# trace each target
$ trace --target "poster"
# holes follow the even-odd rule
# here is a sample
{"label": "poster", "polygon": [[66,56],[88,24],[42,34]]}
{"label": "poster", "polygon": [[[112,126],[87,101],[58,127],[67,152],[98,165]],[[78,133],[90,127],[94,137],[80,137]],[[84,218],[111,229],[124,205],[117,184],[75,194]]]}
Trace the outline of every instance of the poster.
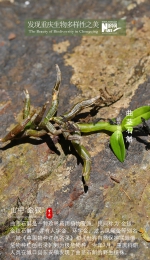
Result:
{"label": "poster", "polygon": [[[0,4],[0,152],[0,234],[0,255],[2,260],[25,260],[29,259],[62,260],[133,259],[149,259],[150,239],[150,217],[149,136],[150,117],[149,113],[150,75],[150,22],[149,13],[150,5],[148,0],[124,1],[57,1],[24,1],[18,0],[8,1],[2,0]],[[12,131],[17,123],[21,124]]]}

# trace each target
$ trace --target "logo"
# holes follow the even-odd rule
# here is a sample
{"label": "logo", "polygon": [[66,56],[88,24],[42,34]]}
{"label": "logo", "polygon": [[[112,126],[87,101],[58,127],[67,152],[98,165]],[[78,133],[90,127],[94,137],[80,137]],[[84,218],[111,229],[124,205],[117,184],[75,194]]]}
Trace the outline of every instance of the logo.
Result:
{"label": "logo", "polygon": [[121,22],[122,22],[121,20],[117,21],[118,20],[114,21],[111,20],[107,21],[102,21],[101,27],[102,33],[102,34],[113,35],[113,34],[115,35],[119,35],[121,32],[123,28],[122,27]]}

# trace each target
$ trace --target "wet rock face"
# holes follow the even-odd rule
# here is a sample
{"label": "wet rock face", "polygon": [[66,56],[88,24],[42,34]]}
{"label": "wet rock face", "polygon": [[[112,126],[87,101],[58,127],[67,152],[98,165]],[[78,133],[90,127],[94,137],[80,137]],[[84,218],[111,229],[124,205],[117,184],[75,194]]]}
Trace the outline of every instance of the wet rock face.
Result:
{"label": "wet rock face", "polygon": [[[98,95],[100,86],[107,86],[108,91],[112,93],[122,90],[124,94],[121,100],[109,107],[103,108],[98,112],[97,117],[112,118],[119,116],[123,119],[128,109],[133,110],[140,106],[149,105],[150,87],[150,51],[149,42],[150,20],[148,14],[150,10],[149,1],[133,1],[80,1],[75,3],[63,1],[33,1],[28,5],[23,1],[0,1],[0,74],[1,78],[0,85],[0,136],[4,136],[6,131],[12,128],[16,120],[20,120],[22,116],[21,110],[23,106],[23,90],[27,87],[31,96],[31,103],[33,107],[41,107],[46,100],[51,100],[51,92],[56,79],[55,64],[58,64],[62,72],[62,80],[58,113],[61,114],[69,110],[72,105],[80,100]],[[121,163],[116,159],[109,146],[109,136],[105,133],[99,133],[83,137],[82,142],[91,154],[92,160],[91,178],[88,192],[84,193],[82,178],[82,162],[73,149],[69,141],[65,141],[61,136],[57,139],[47,137],[38,140],[32,139],[17,140],[9,144],[3,145],[0,151],[0,174],[1,178],[0,191],[0,225],[2,248],[1,259],[29,259],[29,255],[12,255],[13,245],[16,241],[17,232],[9,233],[12,225],[19,229],[21,234],[20,243],[24,242],[24,236],[19,221],[24,222],[25,228],[30,219],[30,228],[33,235],[38,235],[45,227],[46,218],[45,213],[48,206],[53,209],[53,221],[86,221],[89,240],[86,244],[86,251],[95,250],[95,246],[90,240],[97,229],[97,221],[111,221],[114,229],[117,222],[119,229],[128,222],[135,231],[133,242],[138,242],[138,246],[125,248],[125,256],[118,255],[120,260],[125,257],[138,259],[140,254],[141,260],[149,257],[148,252],[149,245],[136,231],[143,227],[149,234],[150,226],[149,219],[150,213],[149,200],[150,196],[149,189],[149,167],[150,153],[144,149],[148,136],[133,138],[133,142],[129,145],[125,162]],[[24,32],[24,21],[30,17],[47,19],[52,18],[82,18],[101,19],[126,17],[127,23],[127,35],[118,37],[54,37],[25,37]],[[78,229],[76,234],[68,225],[67,234],[72,237],[74,242],[78,242],[78,235],[84,236],[82,231]],[[50,255],[44,254],[42,259],[70,259],[71,256]],[[115,250],[117,245],[117,240],[112,240],[110,249]],[[71,259],[85,259],[85,255],[78,256],[73,254]],[[41,259],[41,255],[31,254],[30,259]],[[94,254],[91,259],[99,259],[100,255]],[[69,240],[69,250],[74,249]],[[103,255],[103,259],[110,259],[108,255]],[[59,249],[65,249],[62,242]],[[88,225],[88,221],[92,221],[92,226]],[[112,259],[118,259],[114,255]],[[104,249],[109,249],[105,245]]]}

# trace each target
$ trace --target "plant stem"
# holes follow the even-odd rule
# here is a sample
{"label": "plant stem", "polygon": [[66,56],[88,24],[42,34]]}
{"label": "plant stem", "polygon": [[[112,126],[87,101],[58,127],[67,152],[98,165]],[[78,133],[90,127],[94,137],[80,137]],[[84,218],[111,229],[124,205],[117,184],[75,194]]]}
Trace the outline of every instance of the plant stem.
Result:
{"label": "plant stem", "polygon": [[111,125],[107,122],[99,122],[95,124],[91,123],[77,123],[77,127],[78,126],[80,131],[84,133],[97,132],[97,131],[106,130],[112,132],[118,131],[116,130],[122,131],[122,127],[119,125]]}

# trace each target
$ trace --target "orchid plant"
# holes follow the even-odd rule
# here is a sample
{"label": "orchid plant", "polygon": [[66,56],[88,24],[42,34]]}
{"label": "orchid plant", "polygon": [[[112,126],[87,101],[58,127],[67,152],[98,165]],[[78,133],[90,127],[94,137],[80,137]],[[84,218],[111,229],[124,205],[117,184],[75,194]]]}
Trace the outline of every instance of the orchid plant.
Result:
{"label": "orchid plant", "polygon": [[61,81],[61,72],[57,64],[56,67],[57,79],[53,89],[52,96],[52,101],[50,105],[47,101],[43,106],[38,112],[34,110],[30,112],[30,98],[29,94],[27,90],[24,91],[25,97],[25,102],[23,112],[23,120],[18,124],[9,132],[6,135],[6,136],[0,139],[1,142],[11,141],[17,138],[27,137],[31,137],[38,138],[48,134],[48,135],[57,136],[62,134],[66,140],[70,140],[74,147],[76,151],[83,160],[83,172],[84,184],[87,186],[90,178],[91,158],[89,153],[86,149],[81,143],[81,137],[82,133],[92,133],[100,131],[108,131],[112,133],[110,137],[110,144],[113,151],[116,156],[121,163],[125,160],[126,152],[124,140],[123,136],[123,132],[130,130],[130,133],[132,133],[134,127],[139,125],[139,124],[143,123],[143,128],[146,129],[147,133],[150,133],[149,128],[145,121],[146,120],[150,119],[150,106],[146,106],[140,107],[132,111],[131,115],[127,115],[122,121],[121,124],[117,124],[112,120],[108,120],[108,122],[104,120],[96,123],[92,122],[93,123],[76,122],[74,119],[83,109],[91,106],[95,106],[100,105],[100,107],[104,106],[108,106],[120,99],[123,95],[110,96],[108,97],[105,92],[101,90],[99,96],[86,100],[84,100],[74,105],[72,109],[68,112],[60,116],[56,116],[59,100],[59,89]]}

